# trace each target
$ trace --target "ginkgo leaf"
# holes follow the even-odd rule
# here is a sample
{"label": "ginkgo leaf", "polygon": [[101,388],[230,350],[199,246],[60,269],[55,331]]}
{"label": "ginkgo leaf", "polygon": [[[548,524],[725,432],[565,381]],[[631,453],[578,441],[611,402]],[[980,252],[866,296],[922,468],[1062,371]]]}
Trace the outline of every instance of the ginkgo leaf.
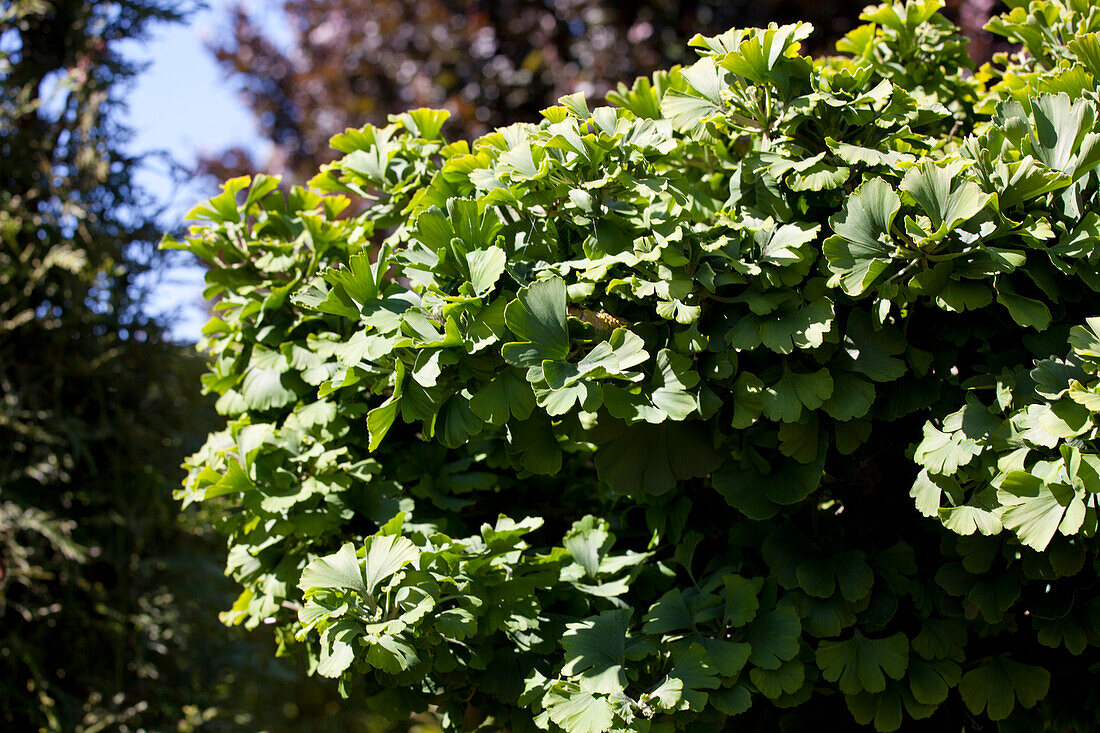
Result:
{"label": "ginkgo leaf", "polygon": [[244,372],[240,392],[248,408],[258,410],[264,410],[283,407],[297,400],[297,393],[284,383],[284,377],[291,368],[281,352],[259,348],[253,352],[249,366]]}
{"label": "ginkgo leaf", "polygon": [[900,198],[886,181],[879,177],[862,184],[848,199],[841,212],[829,221],[835,234],[824,241],[823,251],[833,274],[829,285],[840,286],[848,295],[859,296],[885,270],[895,248],[891,236],[892,223],[901,206]]}
{"label": "ginkgo leaf", "polygon": [[595,463],[598,476],[616,491],[627,493],[643,491],[657,496],[672,489],[677,481],[707,475],[720,465],[722,457],[707,444],[703,433],[693,424],[662,424],[658,425],[638,424],[620,430],[615,438],[600,447],[596,454]]}
{"label": "ginkgo leaf", "polygon": [[366,555],[364,573],[367,592],[372,594],[379,584],[407,565],[416,561],[420,553],[410,539],[396,535],[382,535],[368,538],[366,542]]}
{"label": "ginkgo leaf", "polygon": [[562,669],[562,675],[583,678],[585,689],[593,692],[610,693],[621,692],[627,681],[624,665],[626,660],[625,654],[626,634],[631,614],[629,609],[603,612],[604,613],[586,620],[570,624],[561,640],[567,659]]}
{"label": "ginkgo leaf", "polygon": [[1046,548],[1057,531],[1062,528],[1066,534],[1075,534],[1085,519],[1086,508],[1081,492],[1063,484],[1046,482],[1032,474],[1022,471],[1013,471],[1006,475],[1000,485],[999,497],[1006,510],[1000,515],[1003,527],[1015,532],[1022,543],[1040,551]]}
{"label": "ginkgo leaf", "polygon": [[564,360],[568,355],[570,343],[566,321],[566,290],[564,281],[557,277],[538,281],[521,290],[515,300],[509,303],[505,311],[505,323],[520,341],[504,344],[502,354],[510,364],[523,367],[541,366],[544,360]]}
{"label": "ginkgo leaf", "polygon": [[865,637],[857,630],[851,638],[843,641],[821,641],[814,656],[825,680],[837,682],[841,691],[847,694],[856,694],[862,692],[881,692],[885,690],[887,677],[897,680],[902,678],[908,665],[909,641],[903,634],[898,633],[886,638],[872,639]]}
{"label": "ginkgo leaf", "polygon": [[357,591],[366,596],[369,591],[363,576],[362,566],[351,543],[346,543],[334,554],[324,557],[317,558],[309,563],[304,570],[298,584],[299,588],[307,592],[312,589],[335,588],[343,588]]}
{"label": "ginkgo leaf", "polygon": [[779,69],[782,63],[793,56],[801,41],[806,39],[813,29],[805,22],[757,31],[746,37],[737,47],[736,51],[728,54],[722,63],[723,67],[755,83],[773,82],[782,85],[786,81],[785,76]]}
{"label": "ginkgo leaf", "polygon": [[1096,120],[1095,109],[1083,99],[1071,100],[1067,93],[1055,94],[1039,94],[1031,103],[1034,120],[1034,135],[1030,140],[1032,153],[1047,166],[1067,174],[1075,179],[1100,163],[1099,136],[1092,130]]}
{"label": "ginkgo leaf", "polygon": [[1086,319],[1085,325],[1075,325],[1070,329],[1069,344],[1078,355],[1092,359],[1100,359],[1100,317],[1092,317]]}
{"label": "ginkgo leaf", "polygon": [[574,523],[570,531],[563,539],[563,546],[584,569],[587,576],[594,579],[598,576],[602,557],[607,551],[609,545],[614,542],[614,537],[609,531],[609,526],[607,522],[590,515]]}
{"label": "ginkgo leaf", "polygon": [[551,720],[570,733],[604,733],[612,728],[614,720],[614,713],[609,699],[604,695],[599,695],[592,692],[579,690],[568,694],[553,690],[543,699]]}
{"label": "ginkgo leaf", "polygon": [[470,281],[476,294],[484,295],[491,290],[505,270],[506,256],[504,250],[496,246],[491,246],[487,248],[472,250],[466,254],[470,276]]}
{"label": "ginkgo leaf", "polygon": [[787,661],[774,670],[755,667],[749,670],[749,678],[760,693],[769,698],[774,700],[786,695],[792,695],[802,687],[805,681],[805,665],[797,661]]}
{"label": "ginkgo leaf", "polygon": [[338,677],[351,665],[355,658],[354,640],[362,634],[362,627],[350,621],[342,621],[325,629],[321,636],[321,652],[317,667],[317,673],[325,677],[334,678]]}
{"label": "ginkgo leaf", "polygon": [[992,720],[997,721],[1005,719],[1010,715],[1017,702],[1025,708],[1031,708],[1048,694],[1051,674],[1043,668],[1014,661],[1006,655],[986,658],[982,665],[965,673],[959,684],[959,692],[968,709],[975,714],[983,713]]}
{"label": "ginkgo leaf", "polygon": [[792,660],[798,652],[801,624],[797,613],[792,607],[782,606],[759,616],[746,627],[745,639],[751,646],[750,662],[763,669],[778,669],[784,661]]}
{"label": "ginkgo leaf", "polygon": [[783,374],[775,384],[765,389],[763,395],[763,415],[772,420],[784,422],[796,422],[802,414],[803,407],[814,410],[822,406],[832,393],[833,387],[833,380],[828,370],[823,369],[810,373],[802,373],[794,372],[784,367]]}
{"label": "ginkgo leaf", "polygon": [[991,201],[991,196],[981,190],[977,184],[964,179],[950,166],[940,166],[928,160],[920,165],[909,169],[899,188],[909,194],[930,218],[937,237],[974,217]]}
{"label": "ginkgo leaf", "polygon": [[1012,292],[1005,287],[1000,287],[997,292],[996,298],[998,302],[1006,308],[1014,321],[1021,326],[1033,328],[1038,331],[1044,331],[1051,323],[1051,314],[1048,307],[1041,301]]}
{"label": "ginkgo leaf", "polygon": [[861,311],[852,311],[845,329],[843,343],[844,352],[851,360],[851,369],[879,382],[891,381],[900,377],[908,371],[907,364],[896,356],[905,352],[905,340],[902,334],[894,328],[888,326],[877,328],[873,325],[871,317]]}
{"label": "ginkgo leaf", "polygon": [[959,467],[967,465],[980,451],[978,445],[960,432],[945,433],[926,423],[924,427],[924,438],[918,446],[913,460],[926,467],[932,473],[943,475],[951,475],[957,472]]}

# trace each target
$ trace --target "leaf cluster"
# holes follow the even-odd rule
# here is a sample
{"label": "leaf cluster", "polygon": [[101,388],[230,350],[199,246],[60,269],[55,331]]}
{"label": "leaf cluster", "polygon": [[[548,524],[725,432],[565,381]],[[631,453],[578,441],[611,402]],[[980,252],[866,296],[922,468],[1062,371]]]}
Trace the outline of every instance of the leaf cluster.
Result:
{"label": "leaf cluster", "polygon": [[1086,650],[1100,641],[1096,575],[1096,399],[1100,337],[1091,304],[1100,285],[1097,220],[1096,11],[1085,3],[1033,1],[991,23],[990,30],[1048,48],[971,70],[962,39],[931,0],[870,7],[835,57],[813,60],[799,52],[811,29],[803,23],[693,38],[700,60],[623,86],[595,110],[581,94],[564,97],[535,124],[510,125],[470,143],[442,138],[445,113],[419,109],[333,139],[343,157],[285,196],[271,177],[228,180],[221,195],[191,213],[197,223],[182,246],[210,262],[208,296],[221,298],[204,340],[214,359],[205,381],[227,422],[190,461],[183,501],[217,500],[230,541],[230,572],[245,588],[227,621],[276,624],[288,646],[304,644],[317,671],[398,717],[434,705],[446,730],[657,731],[720,729],[738,719],[774,729],[838,714],[885,732],[919,720],[961,728],[982,717],[1008,725],[1095,726]]}

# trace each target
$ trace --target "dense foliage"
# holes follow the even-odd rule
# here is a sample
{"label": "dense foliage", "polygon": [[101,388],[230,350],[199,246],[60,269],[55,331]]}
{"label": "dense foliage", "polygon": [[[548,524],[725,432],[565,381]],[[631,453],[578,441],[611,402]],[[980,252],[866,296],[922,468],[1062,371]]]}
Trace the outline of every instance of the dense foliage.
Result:
{"label": "dense foliage", "polygon": [[[263,4],[264,15],[239,4],[226,14],[226,31],[211,44],[219,63],[250,109],[261,137],[272,146],[268,159],[259,161],[241,147],[223,151],[205,160],[202,167],[224,178],[261,171],[281,173],[292,183],[305,183],[331,155],[326,143],[333,134],[368,123],[386,125],[387,115],[418,107],[446,108],[452,114],[447,127],[449,137],[471,139],[503,125],[540,119],[539,112],[565,94],[581,91],[600,97],[618,83],[695,57],[685,42],[696,33],[713,34],[735,25],[764,25],[770,22],[808,21],[815,25],[814,49],[825,49],[854,26],[866,0],[401,0],[286,0]],[[950,0],[948,9],[976,42],[971,48],[978,58],[988,58],[991,35],[982,32],[995,0]]]}
{"label": "dense foliage", "polygon": [[139,41],[157,24],[177,21],[186,4],[149,1],[106,2],[18,0],[0,3],[0,727],[12,733],[256,728],[283,729],[301,714],[311,720],[310,730],[355,730],[338,711],[324,712],[336,694],[292,680],[261,644],[227,637],[215,614],[233,596],[221,571],[223,553],[197,519],[180,517],[171,500],[182,457],[198,447],[216,415],[192,387],[205,365],[192,348],[168,342],[162,324],[143,315],[140,276],[158,263],[155,206],[133,183],[138,161],[129,155],[121,99],[138,68],[122,54],[122,41]]}
{"label": "dense foliage", "polygon": [[244,625],[274,624],[286,650],[305,649],[315,672],[394,717],[434,706],[446,730],[575,731],[802,730],[826,720],[848,727],[1086,731],[1100,724],[1095,678],[1100,621],[1095,530],[1100,457],[1096,447],[1100,362],[1098,213],[1100,10],[1085,0],[1022,1],[989,27],[1023,48],[971,74],[965,40],[929,0],[869,8],[832,58],[812,60],[798,53],[811,28],[800,24],[694,38],[700,61],[619,88],[596,110],[577,94],[544,111],[542,123],[507,126],[470,144],[442,137],[446,113],[419,109],[332,139],[343,157],[285,196],[271,177],[228,180],[222,194],[195,209],[186,248],[210,262],[208,296],[221,298],[204,334],[215,361],[203,381],[228,421],[191,460],[182,499],[221,509],[232,575],[244,587],[228,618]]}

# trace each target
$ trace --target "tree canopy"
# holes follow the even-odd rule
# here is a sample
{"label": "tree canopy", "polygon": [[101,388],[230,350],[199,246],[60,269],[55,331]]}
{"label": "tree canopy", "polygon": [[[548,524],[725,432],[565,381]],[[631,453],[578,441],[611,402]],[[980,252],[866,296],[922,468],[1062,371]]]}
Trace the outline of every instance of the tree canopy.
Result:
{"label": "tree canopy", "polygon": [[801,22],[692,38],[699,60],[619,86],[601,107],[576,93],[543,110],[540,123],[508,125],[471,142],[447,138],[447,112],[419,108],[332,138],[339,156],[304,187],[281,191],[274,177],[236,178],[189,216],[196,223],[180,246],[210,263],[208,295],[221,298],[203,342],[215,358],[204,380],[226,422],[191,459],[181,499],[217,510],[230,543],[228,569],[243,588],[227,618],[250,628],[266,623],[355,701],[398,718],[431,708],[446,730],[653,731],[835,727],[1089,731],[1099,724],[1092,654],[1100,640],[1100,596],[1096,595],[1100,325],[1097,319],[1100,10],[1085,0],[1030,0],[988,24],[1018,49],[974,70],[963,37],[932,0],[870,6],[829,58],[800,52],[812,29]]}

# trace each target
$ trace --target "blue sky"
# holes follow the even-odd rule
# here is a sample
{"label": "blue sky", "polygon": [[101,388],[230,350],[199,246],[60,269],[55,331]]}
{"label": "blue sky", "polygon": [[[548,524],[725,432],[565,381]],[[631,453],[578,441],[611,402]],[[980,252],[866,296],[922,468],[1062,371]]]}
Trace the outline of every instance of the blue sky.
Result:
{"label": "blue sky", "polygon": [[[266,146],[259,142],[253,121],[205,47],[205,41],[228,31],[227,0],[212,0],[210,8],[194,14],[185,25],[160,26],[144,44],[129,43],[120,50],[129,58],[149,63],[128,94],[129,122],[135,133],[130,148],[135,154],[163,151],[185,166],[192,166],[201,152],[211,153],[238,144],[256,152],[260,161],[266,157]],[[203,272],[188,255],[181,254],[148,285],[151,295],[147,308],[151,313],[170,317],[172,338],[182,341],[196,341],[207,316],[201,293]],[[181,184],[170,177],[168,166],[155,156],[149,156],[137,180],[167,208],[161,223],[166,228],[176,225],[194,204],[211,193],[200,184]],[[271,28],[279,39],[279,3],[257,0],[243,3]]]}

